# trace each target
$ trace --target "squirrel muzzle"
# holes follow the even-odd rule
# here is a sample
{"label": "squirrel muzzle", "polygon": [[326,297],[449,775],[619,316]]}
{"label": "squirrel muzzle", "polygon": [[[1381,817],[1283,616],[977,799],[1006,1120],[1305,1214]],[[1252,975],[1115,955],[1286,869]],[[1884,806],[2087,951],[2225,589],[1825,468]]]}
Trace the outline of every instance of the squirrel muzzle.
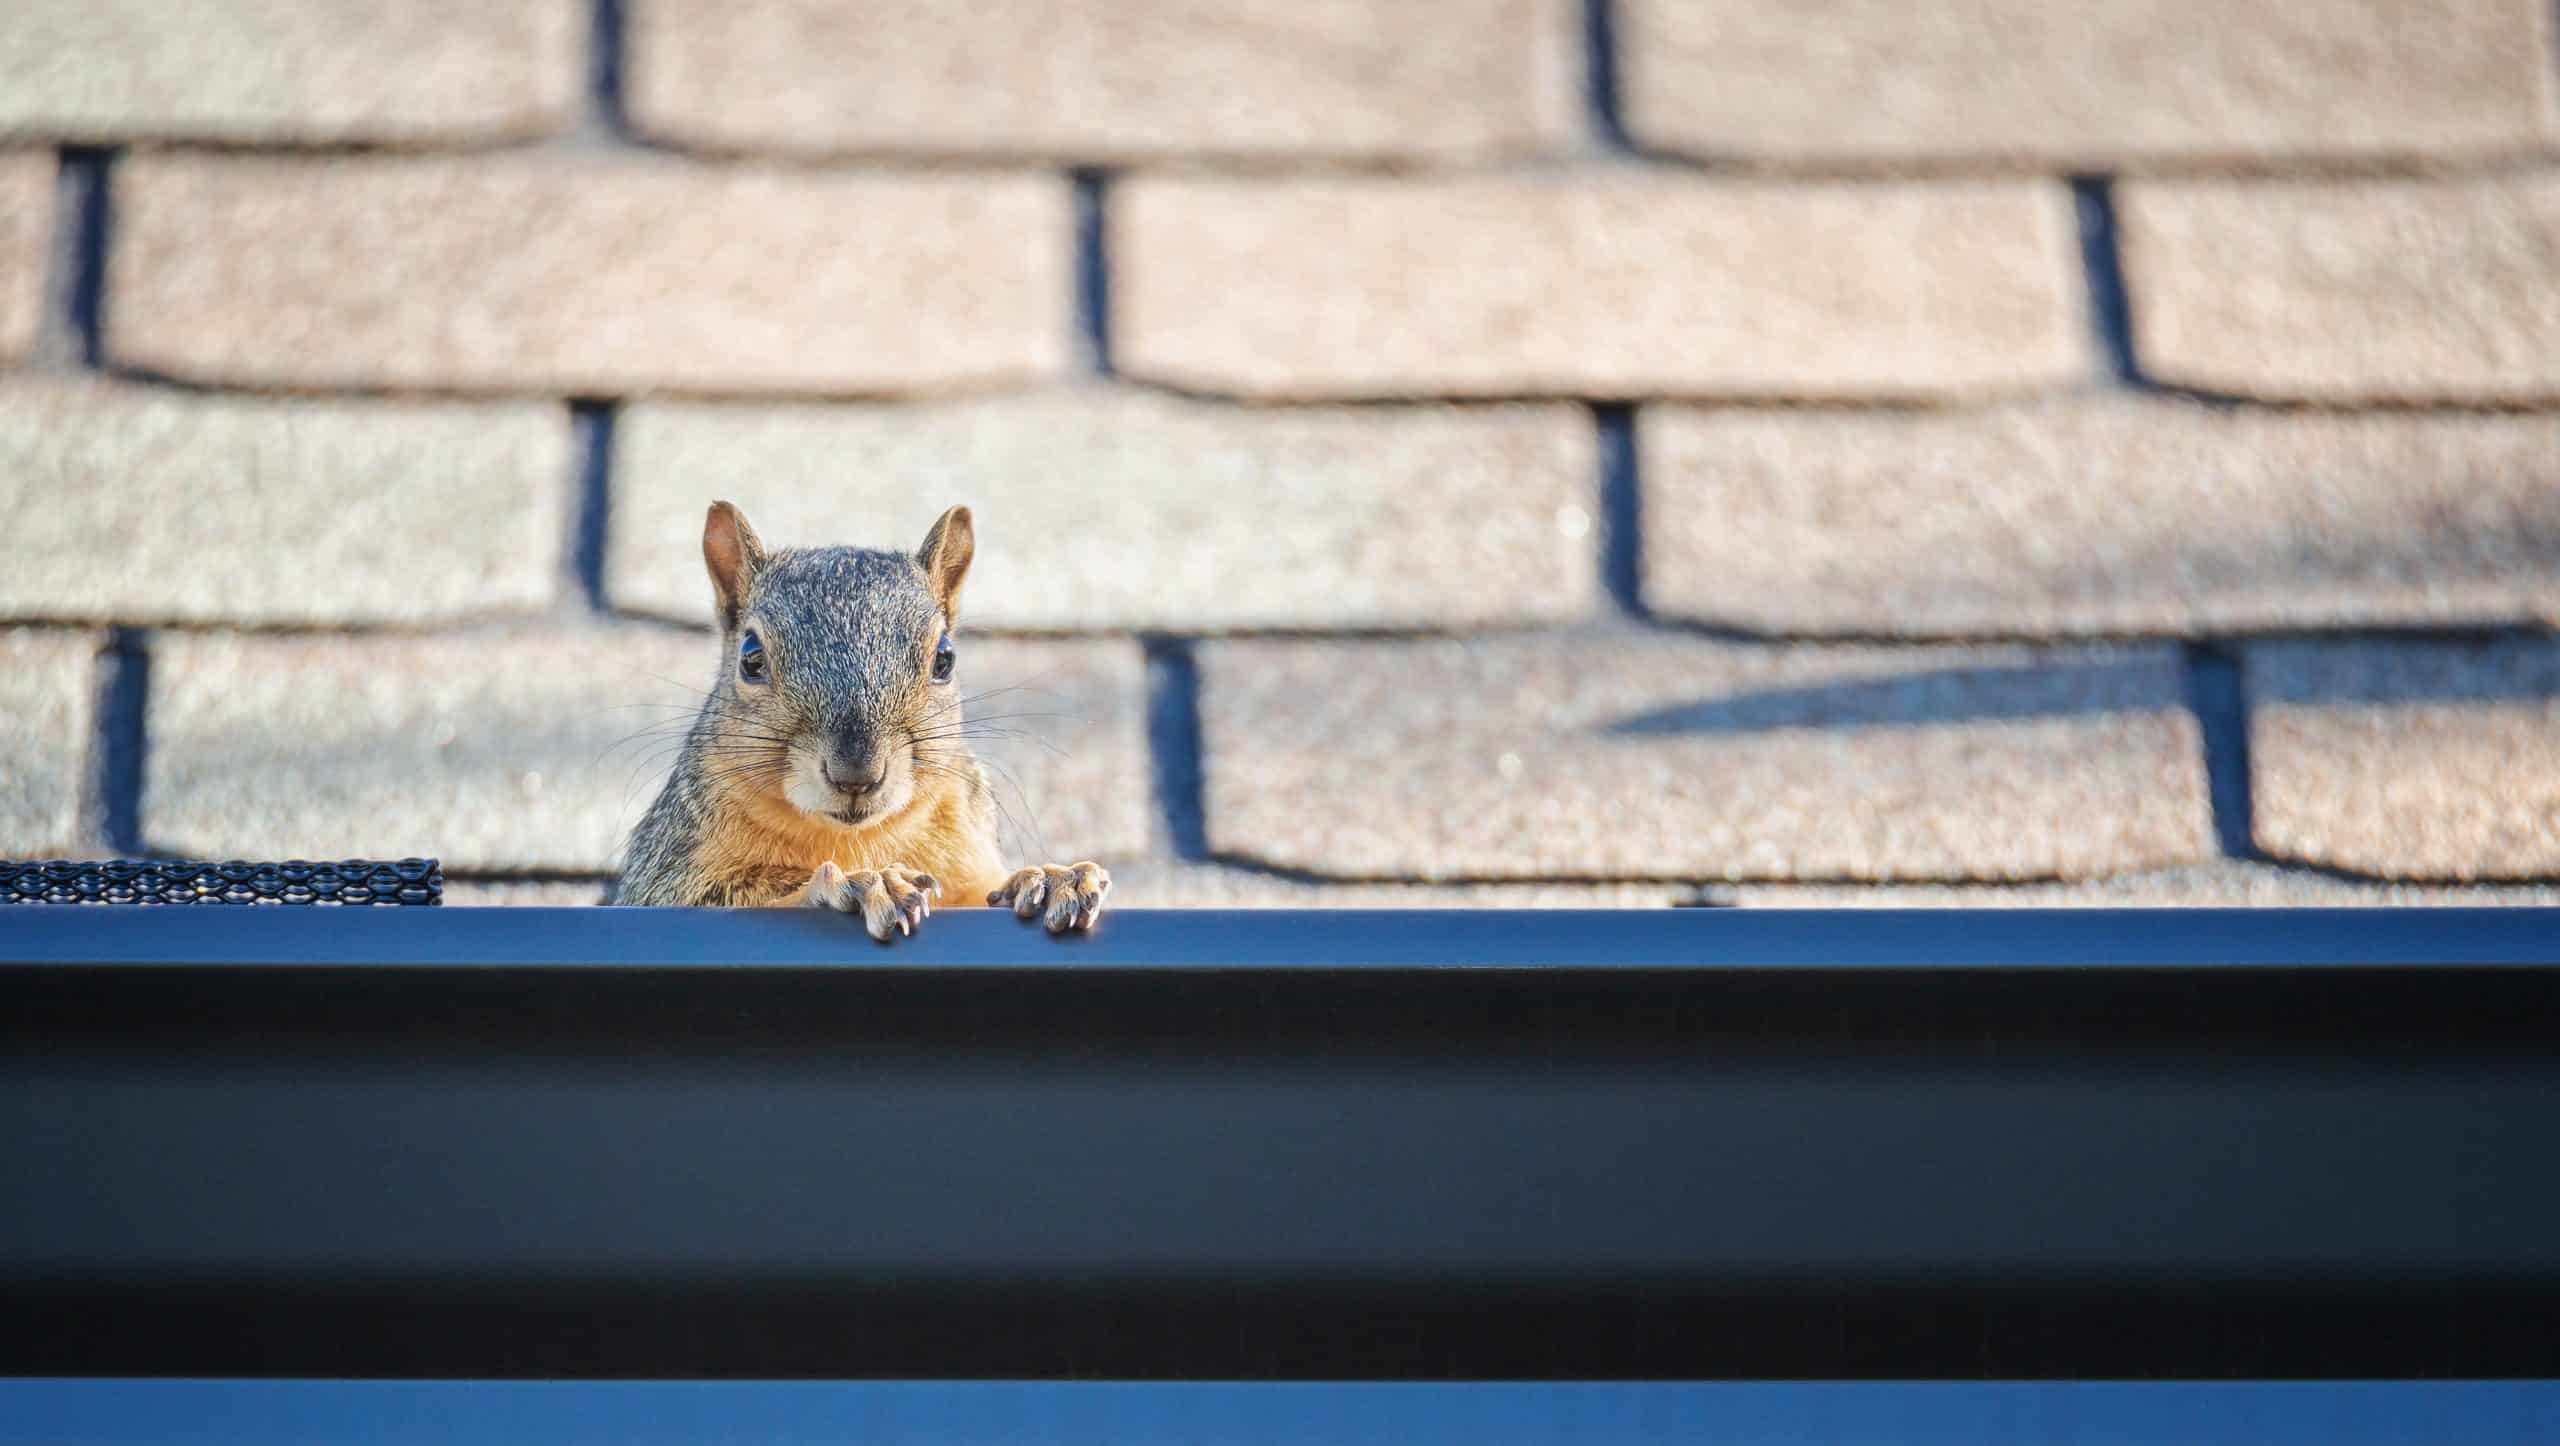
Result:
{"label": "squirrel muzzle", "polygon": [[899,811],[913,794],[912,773],[903,749],[891,746],[876,729],[859,723],[836,729],[821,740],[811,739],[815,777],[794,780],[806,786],[786,790],[793,803],[804,810],[846,824],[868,824]]}

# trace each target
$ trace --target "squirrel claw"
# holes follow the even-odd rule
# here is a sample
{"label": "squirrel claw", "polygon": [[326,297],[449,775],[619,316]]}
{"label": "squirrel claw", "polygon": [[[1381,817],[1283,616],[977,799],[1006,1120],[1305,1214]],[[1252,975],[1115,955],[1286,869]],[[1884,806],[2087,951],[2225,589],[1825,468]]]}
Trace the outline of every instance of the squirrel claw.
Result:
{"label": "squirrel claw", "polygon": [[892,865],[883,869],[846,871],[830,860],[818,866],[808,889],[808,903],[813,907],[860,915],[870,936],[883,942],[911,935],[930,912],[930,896],[939,889],[932,875]]}
{"label": "squirrel claw", "polygon": [[1098,921],[1111,881],[1106,870],[1090,860],[1073,864],[1036,866],[1018,870],[986,900],[991,907],[1009,907],[1022,920],[1040,919],[1049,933],[1090,932]]}

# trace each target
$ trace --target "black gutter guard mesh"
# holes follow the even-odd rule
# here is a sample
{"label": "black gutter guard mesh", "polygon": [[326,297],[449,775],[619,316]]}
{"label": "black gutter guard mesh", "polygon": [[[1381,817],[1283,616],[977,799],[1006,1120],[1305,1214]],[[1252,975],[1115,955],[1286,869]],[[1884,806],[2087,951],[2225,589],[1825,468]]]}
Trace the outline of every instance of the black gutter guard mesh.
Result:
{"label": "black gutter guard mesh", "polygon": [[56,904],[281,905],[440,905],[443,876],[438,860],[410,858],[393,862],[354,860],[331,862],[64,861],[28,862],[0,861],[0,903]]}

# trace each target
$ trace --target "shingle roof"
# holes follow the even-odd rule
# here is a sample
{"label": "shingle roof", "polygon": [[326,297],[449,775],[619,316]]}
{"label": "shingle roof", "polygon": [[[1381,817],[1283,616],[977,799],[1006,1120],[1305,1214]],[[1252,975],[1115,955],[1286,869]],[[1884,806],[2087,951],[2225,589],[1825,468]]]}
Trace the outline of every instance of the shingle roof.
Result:
{"label": "shingle roof", "polygon": [[2546,2],[2040,0],[1448,0],[999,0],[935,7],[841,0],[406,3],[402,0],[25,0],[0,28],[0,773],[0,853],[441,854],[469,900],[591,899],[712,662],[697,547],[703,502],[735,497],[774,541],[910,544],[945,504],[976,505],[971,622],[970,686],[1004,693],[1003,792],[1021,850],[1107,858],[1126,904],[2548,902],[2560,858],[2560,63]]}

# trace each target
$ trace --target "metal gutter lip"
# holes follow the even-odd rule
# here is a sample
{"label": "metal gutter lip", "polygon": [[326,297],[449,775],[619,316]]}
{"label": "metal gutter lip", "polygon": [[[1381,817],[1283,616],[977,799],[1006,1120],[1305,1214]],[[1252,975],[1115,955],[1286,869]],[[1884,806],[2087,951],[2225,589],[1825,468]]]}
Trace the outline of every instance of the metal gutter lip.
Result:
{"label": "metal gutter lip", "polygon": [[876,945],[845,919],[808,911],[494,907],[396,911],[266,908],[216,910],[0,906],[0,967],[330,967],[496,969],[1025,970],[1887,970],[2560,968],[2560,908],[1718,910],[1117,910],[1092,937],[1053,938],[998,911],[945,911],[914,938]]}
{"label": "metal gutter lip", "polygon": [[2547,1440],[2560,1429],[2560,1383],[2515,1381],[1839,1382],[1471,1382],[433,1381],[0,1379],[0,1441],[325,1443],[419,1441],[863,1440],[880,1446],[961,1441],[1037,1441],[1062,1446],[1249,1441],[1347,1446],[1566,1441],[1581,1443],[1884,1441],[1910,1442],[2104,1440],[2135,1446],[2290,1439],[2350,1446],[2417,1441],[2493,1443]]}

